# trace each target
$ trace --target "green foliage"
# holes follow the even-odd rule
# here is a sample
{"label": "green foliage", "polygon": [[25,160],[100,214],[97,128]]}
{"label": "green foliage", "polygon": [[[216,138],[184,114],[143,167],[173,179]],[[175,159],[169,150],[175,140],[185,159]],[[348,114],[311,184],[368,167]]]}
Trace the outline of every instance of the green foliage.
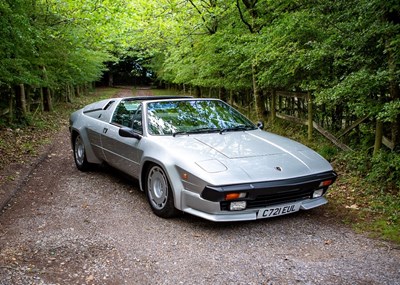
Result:
{"label": "green foliage", "polygon": [[385,191],[387,186],[388,190],[396,191],[400,193],[400,155],[395,152],[387,152],[382,150],[376,155],[371,158],[371,168],[367,176],[367,181],[378,183],[380,185],[385,185],[382,187]]}
{"label": "green foliage", "polygon": [[318,104],[327,106],[327,111],[332,111],[338,103],[356,116],[371,115],[387,122],[399,121],[400,108],[392,87],[400,83],[400,59],[399,44],[400,40],[399,4],[394,1],[368,0],[297,2],[282,0],[231,1],[213,0],[141,0],[133,2],[124,0],[82,1],[67,0],[63,1],[29,1],[17,0],[1,2],[0,32],[4,35],[0,47],[0,85],[24,84],[57,88],[67,84],[78,85],[98,79],[104,69],[104,62],[129,56],[138,59],[157,72],[158,80],[168,82],[208,88],[223,88],[229,91],[248,93],[256,86],[266,93],[274,89],[289,91],[311,91],[316,97]]}
{"label": "green foliage", "polygon": [[37,74],[29,71],[32,67],[30,58],[31,59],[35,57],[34,45],[36,36],[38,35],[38,31],[31,27],[30,18],[34,1],[14,0],[16,1],[2,1],[0,5],[0,32],[2,39],[0,43],[0,88],[2,85],[13,84],[23,82],[33,82],[37,81]]}
{"label": "green foliage", "polygon": [[353,173],[358,176],[365,177],[367,176],[370,168],[370,164],[369,159],[371,155],[367,153],[365,153],[360,150],[361,151],[352,152],[340,153],[338,157],[338,161],[337,163],[345,166],[345,171],[348,171]]}
{"label": "green foliage", "polygon": [[373,183],[375,187],[384,191],[392,191],[400,193],[400,155],[394,151],[390,152],[382,150],[377,155],[373,156],[368,152],[357,151],[354,152],[340,153],[338,157],[338,162],[346,166],[346,171],[349,171],[357,175],[365,178],[368,183]]}
{"label": "green foliage", "polygon": [[338,153],[339,152],[337,147],[328,144],[324,144],[320,146],[318,150],[319,154],[323,156],[323,157],[329,161],[332,161],[337,157]]}
{"label": "green foliage", "polygon": [[[114,43],[120,40],[126,32],[127,26],[121,24],[129,12],[121,1],[73,1],[30,1],[16,0],[9,3],[3,1],[0,10],[2,15],[0,25],[0,30],[3,36],[0,46],[0,52],[3,63],[0,72],[0,82],[12,84],[14,79],[17,83],[38,84],[44,80],[46,84],[56,86],[66,83],[78,84],[82,82],[88,82],[98,79],[103,70],[103,62],[112,59],[110,52],[116,52],[123,45],[122,41],[116,47]],[[43,78],[41,66],[46,67],[47,79]],[[17,76],[18,69],[20,74],[24,71],[28,76]],[[128,48],[125,42],[124,50]],[[5,75],[14,75],[15,78],[11,77]],[[119,29],[115,28],[119,25]]]}
{"label": "green foliage", "polygon": [[395,152],[380,151],[374,158],[369,152],[360,149],[356,151],[343,153],[338,151],[338,149],[319,136],[311,143],[307,141],[307,133],[306,128],[278,119],[274,125],[267,125],[268,131],[284,135],[301,142],[307,145],[317,151],[326,158],[332,162],[339,176],[337,181],[332,187],[328,193],[329,209],[336,217],[341,219],[348,224],[363,232],[368,232],[373,236],[389,240],[400,243],[400,182],[400,155]]}
{"label": "green foliage", "polygon": [[383,107],[378,115],[378,119],[384,122],[396,122],[396,119],[399,114],[400,110],[400,99],[397,99],[390,102],[385,103],[383,106]]}
{"label": "green foliage", "polygon": [[[190,1],[150,1],[145,6],[147,10],[140,10],[141,15],[147,20],[147,43],[156,43],[157,48],[153,50],[156,60],[151,65],[163,81],[209,88],[222,88],[232,91],[252,93],[254,74],[257,86],[267,93],[272,90],[297,91],[311,91],[316,98],[319,117],[328,117],[339,108],[347,110],[348,116],[358,117],[367,115],[388,122],[398,122],[400,113],[397,94],[393,87],[400,84],[400,53],[399,48],[400,30],[398,2],[378,0],[325,1],[312,2],[272,1],[268,0],[227,2],[221,1],[194,0]],[[362,140],[360,133],[355,142]],[[153,17],[156,13],[163,17]],[[325,111],[321,114],[321,105]]]}

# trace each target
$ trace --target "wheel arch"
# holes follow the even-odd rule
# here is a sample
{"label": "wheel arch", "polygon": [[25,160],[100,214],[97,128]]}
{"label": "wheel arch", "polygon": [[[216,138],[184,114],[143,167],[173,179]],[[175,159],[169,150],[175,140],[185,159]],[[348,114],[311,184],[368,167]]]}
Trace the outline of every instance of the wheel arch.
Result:
{"label": "wheel arch", "polygon": [[71,146],[73,151],[76,138],[78,135],[81,136],[82,139],[85,147],[86,157],[89,163],[96,164],[101,164],[102,162],[95,154],[89,142],[88,141],[87,135],[78,130],[79,129],[72,128],[71,131],[70,140],[71,138]]}
{"label": "wheel arch", "polygon": [[79,132],[77,130],[73,129],[71,131],[70,141],[72,149],[74,149],[75,140],[76,138],[79,134]]}
{"label": "wheel arch", "polygon": [[175,167],[173,166],[166,167],[162,162],[156,160],[150,159],[146,159],[142,164],[139,180],[140,190],[145,192],[146,182],[146,177],[149,170],[151,166],[156,165],[162,168],[166,175],[171,188],[174,200],[174,204],[176,209],[181,210],[181,194],[183,185],[182,185]]}

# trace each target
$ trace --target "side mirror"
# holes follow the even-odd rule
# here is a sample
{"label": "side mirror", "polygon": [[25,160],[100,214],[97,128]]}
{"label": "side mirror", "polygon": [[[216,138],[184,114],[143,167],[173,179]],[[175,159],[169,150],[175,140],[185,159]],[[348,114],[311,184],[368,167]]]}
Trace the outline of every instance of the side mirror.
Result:
{"label": "side mirror", "polygon": [[122,137],[130,138],[134,138],[139,140],[143,137],[142,136],[134,131],[133,130],[133,129],[125,127],[123,127],[119,129],[119,135]]}
{"label": "side mirror", "polygon": [[258,121],[256,126],[258,126],[256,127],[262,130],[264,129],[264,125],[262,121]]}

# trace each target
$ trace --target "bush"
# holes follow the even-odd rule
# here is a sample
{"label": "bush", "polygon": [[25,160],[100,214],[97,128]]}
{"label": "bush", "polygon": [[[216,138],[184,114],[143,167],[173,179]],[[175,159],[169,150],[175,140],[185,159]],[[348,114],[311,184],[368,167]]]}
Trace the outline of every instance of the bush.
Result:
{"label": "bush", "polygon": [[338,162],[344,166],[345,170],[361,176],[374,188],[378,188],[387,191],[394,191],[396,194],[400,188],[400,154],[393,152],[389,152],[382,150],[376,155],[374,156],[367,152],[349,152],[338,154]]}
{"label": "bush", "polygon": [[400,154],[393,152],[386,152],[382,150],[379,153],[371,158],[371,168],[369,172],[366,177],[368,181],[372,183],[376,183],[384,187],[383,191],[384,190],[399,192],[400,186]]}

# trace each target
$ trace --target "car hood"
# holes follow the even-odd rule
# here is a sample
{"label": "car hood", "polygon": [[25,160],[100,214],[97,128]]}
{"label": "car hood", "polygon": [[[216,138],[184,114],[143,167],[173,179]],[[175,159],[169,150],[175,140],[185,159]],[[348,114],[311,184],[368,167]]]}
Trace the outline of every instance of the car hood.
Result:
{"label": "car hood", "polygon": [[247,158],[252,157],[268,156],[290,152],[294,149],[306,149],[301,145],[292,141],[288,142],[287,139],[271,134],[268,136],[261,132],[236,132],[232,133],[228,133],[215,136],[199,136],[194,139],[199,142],[217,151],[224,156],[229,159]]}
{"label": "car hood", "polygon": [[206,173],[207,180],[215,180],[214,183],[219,184],[226,182],[229,183],[241,183],[245,181],[263,181],[284,179],[314,174],[332,170],[331,165],[317,153],[301,144],[283,137],[259,130],[243,132],[229,132],[221,134],[209,134],[191,135],[178,138],[172,138],[174,148],[178,154],[179,160],[187,162],[194,162],[202,171]]}

